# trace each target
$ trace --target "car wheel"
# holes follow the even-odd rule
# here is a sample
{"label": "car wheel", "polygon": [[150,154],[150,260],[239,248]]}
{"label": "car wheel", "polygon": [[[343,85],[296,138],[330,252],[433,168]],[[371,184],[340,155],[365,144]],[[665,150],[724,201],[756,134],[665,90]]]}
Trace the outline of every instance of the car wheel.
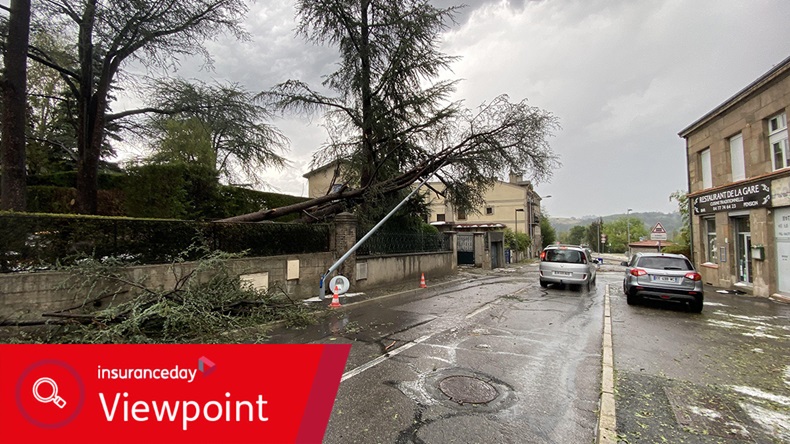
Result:
{"label": "car wheel", "polygon": [[638,298],[636,295],[626,292],[627,300],[627,304],[630,305],[636,305],[638,302]]}
{"label": "car wheel", "polygon": [[703,309],[703,300],[701,299],[695,299],[694,301],[689,303],[689,311],[695,313],[701,313]]}
{"label": "car wheel", "polygon": [[541,279],[540,278],[539,283],[542,288],[546,288],[548,284],[543,280]]}

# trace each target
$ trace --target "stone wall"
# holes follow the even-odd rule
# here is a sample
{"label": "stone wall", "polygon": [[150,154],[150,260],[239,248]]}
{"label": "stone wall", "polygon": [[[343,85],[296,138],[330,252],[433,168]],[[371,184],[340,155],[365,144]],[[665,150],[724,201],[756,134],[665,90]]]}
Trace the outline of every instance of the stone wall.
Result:
{"label": "stone wall", "polygon": [[[230,260],[228,264],[231,274],[240,276],[256,287],[263,289],[277,287],[288,293],[292,298],[305,299],[319,295],[321,276],[356,243],[356,220],[352,214],[341,214],[336,217],[330,252],[236,259]],[[95,308],[103,308],[110,304],[128,300],[136,294],[131,288],[113,296],[94,301],[94,296],[102,294],[102,288],[93,292],[69,290],[69,275],[64,272],[42,272],[34,273],[0,274],[0,321],[42,321],[41,314],[81,306],[88,303]],[[418,286],[421,273],[434,277],[450,274],[458,267],[455,249],[450,252],[404,254],[358,258],[352,253],[339,268],[337,273],[346,276],[352,285],[350,291],[362,291],[391,284],[414,281]],[[173,288],[178,278],[187,274],[195,268],[195,262],[178,264],[150,265],[130,267],[125,270],[129,280],[139,280],[152,289]],[[357,279],[357,260],[365,267],[365,276]]]}
{"label": "stone wall", "polygon": [[[69,290],[74,281],[69,279],[69,274],[64,272],[41,272],[36,273],[0,274],[0,320],[40,320],[43,313],[66,309],[89,303],[95,308],[103,308],[112,302],[124,302],[136,294],[130,287],[113,297],[108,297],[92,303],[92,298],[103,293],[101,288],[89,294],[87,289]],[[297,255],[236,259],[230,260],[228,264],[230,272],[249,281],[258,288],[265,289],[276,285],[295,298],[308,298],[317,294],[321,274],[328,268],[327,263],[331,263],[334,255],[328,252]],[[173,288],[177,278],[185,275],[195,268],[195,263],[188,262],[175,265],[149,265],[130,267],[125,270],[129,280],[142,282],[147,286],[153,289]]]}

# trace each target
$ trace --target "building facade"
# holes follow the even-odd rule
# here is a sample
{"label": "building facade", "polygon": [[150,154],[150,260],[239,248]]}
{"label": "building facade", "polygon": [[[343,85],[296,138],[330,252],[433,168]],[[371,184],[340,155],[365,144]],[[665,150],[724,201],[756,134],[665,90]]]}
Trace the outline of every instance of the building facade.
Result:
{"label": "building facade", "polygon": [[[542,248],[542,238],[540,230],[541,209],[541,197],[535,192],[531,182],[522,180],[522,176],[511,174],[508,182],[498,181],[484,196],[485,204],[474,213],[468,214],[454,210],[439,193],[443,192],[444,186],[441,182],[429,182],[428,201],[430,212],[428,223],[437,226],[447,226],[451,229],[461,231],[499,231],[508,228],[518,233],[527,233],[532,241],[530,249],[527,256],[531,258],[538,256]],[[323,196],[342,187],[345,183],[343,179],[340,163],[334,161],[303,175],[308,181],[308,194],[311,198]]]}
{"label": "building facade", "polygon": [[444,187],[440,182],[430,183],[430,188],[434,190],[429,193],[428,201],[430,210],[429,223],[436,225],[448,224],[456,227],[460,230],[466,227],[483,231],[491,227],[498,229],[508,228],[517,233],[527,233],[532,241],[528,257],[533,258],[538,256],[542,248],[542,238],[540,230],[541,209],[540,209],[541,197],[535,192],[531,182],[522,180],[522,175],[511,174],[508,182],[497,181],[484,197],[485,204],[474,213],[469,214],[455,210],[442,196],[435,191],[442,192]]}
{"label": "building facade", "polygon": [[790,111],[790,58],[787,58],[748,86],[680,132],[686,143],[687,167],[692,226],[692,254],[694,262],[706,283],[725,288],[736,287],[758,296],[790,296],[790,148],[788,144],[787,116]]}

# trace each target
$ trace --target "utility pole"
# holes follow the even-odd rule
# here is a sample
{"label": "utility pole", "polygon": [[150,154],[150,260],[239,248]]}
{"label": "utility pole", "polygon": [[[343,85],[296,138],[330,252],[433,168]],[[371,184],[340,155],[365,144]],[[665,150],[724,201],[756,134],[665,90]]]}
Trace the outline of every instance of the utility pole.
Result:
{"label": "utility pole", "polygon": [[628,256],[630,257],[630,212],[633,210],[629,208],[627,210],[627,246],[626,244]]}
{"label": "utility pole", "polygon": [[601,228],[600,221],[599,222],[597,225],[598,233],[597,237],[598,241],[598,246],[597,250],[600,255],[601,251],[601,236],[600,232]]}

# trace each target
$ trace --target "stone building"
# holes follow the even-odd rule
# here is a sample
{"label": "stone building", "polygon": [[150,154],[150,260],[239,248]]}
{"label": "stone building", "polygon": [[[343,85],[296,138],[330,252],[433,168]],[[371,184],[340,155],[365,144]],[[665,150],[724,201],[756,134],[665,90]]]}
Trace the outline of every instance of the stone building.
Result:
{"label": "stone building", "polygon": [[787,115],[790,110],[790,58],[787,58],[720,105],[678,133],[686,142],[687,169],[692,225],[692,257],[705,283],[726,288],[736,287],[758,296],[790,296],[790,149],[788,145]]}
{"label": "stone building", "polygon": [[[508,182],[497,181],[484,197],[485,204],[474,213],[459,212],[452,208],[437,191],[441,192],[445,187],[439,182],[430,182],[425,189],[428,194],[428,202],[431,213],[427,222],[440,227],[445,224],[449,229],[461,231],[500,231],[507,228],[519,233],[527,233],[532,241],[528,257],[537,257],[541,250],[542,240],[540,229],[541,209],[541,197],[535,192],[531,182],[523,180],[521,175],[511,174]],[[322,196],[343,186],[342,167],[337,160],[310,171],[303,176],[308,180],[309,198]]]}
{"label": "stone building", "polygon": [[535,191],[530,181],[524,181],[520,175],[511,174],[508,182],[497,181],[484,197],[485,204],[475,212],[469,214],[454,210],[437,191],[441,192],[444,188],[440,182],[429,183],[433,191],[429,193],[428,202],[431,213],[429,223],[436,225],[442,223],[453,225],[457,230],[462,231],[467,227],[479,231],[485,231],[487,227],[508,228],[518,233],[527,233],[532,241],[528,257],[533,258],[538,256],[542,248],[542,238],[540,229],[541,209],[541,197]]}

